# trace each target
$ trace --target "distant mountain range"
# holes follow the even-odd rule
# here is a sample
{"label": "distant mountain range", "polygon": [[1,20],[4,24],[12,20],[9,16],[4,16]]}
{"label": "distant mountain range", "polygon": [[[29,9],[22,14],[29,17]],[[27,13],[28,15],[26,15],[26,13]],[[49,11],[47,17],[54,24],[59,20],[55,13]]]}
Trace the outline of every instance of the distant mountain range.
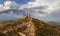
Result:
{"label": "distant mountain range", "polygon": [[50,24],[48,25],[56,26],[60,26],[60,22],[52,21],[50,21],[46,23]]}
{"label": "distant mountain range", "polygon": [[33,18],[32,18],[29,16],[24,16],[24,17],[15,21],[11,21],[0,23],[0,36],[60,36],[60,28],[56,27],[57,26],[52,26],[47,23],[46,23],[43,21]]}

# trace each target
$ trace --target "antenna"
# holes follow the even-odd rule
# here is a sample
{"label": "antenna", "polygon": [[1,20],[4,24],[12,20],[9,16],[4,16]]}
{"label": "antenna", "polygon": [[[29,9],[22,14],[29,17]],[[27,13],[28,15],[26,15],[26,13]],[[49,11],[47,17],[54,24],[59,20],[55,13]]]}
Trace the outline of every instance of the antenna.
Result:
{"label": "antenna", "polygon": [[30,17],[30,14],[27,9],[27,16]]}
{"label": "antenna", "polygon": [[26,14],[29,18],[29,13],[27,8]]}
{"label": "antenna", "polygon": [[31,17],[29,12],[27,8],[25,11],[26,13],[23,15],[26,16]]}

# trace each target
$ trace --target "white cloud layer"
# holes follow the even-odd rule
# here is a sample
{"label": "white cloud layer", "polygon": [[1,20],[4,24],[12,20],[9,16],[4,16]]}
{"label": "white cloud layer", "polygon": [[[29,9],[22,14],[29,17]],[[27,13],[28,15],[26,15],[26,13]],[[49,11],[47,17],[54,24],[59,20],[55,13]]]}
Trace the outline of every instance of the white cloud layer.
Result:
{"label": "white cloud layer", "polygon": [[0,4],[0,12],[1,10],[14,9],[19,9],[30,8],[42,6],[47,7],[44,11],[49,12],[47,13],[51,13],[51,11],[53,11],[59,8],[60,8],[60,4],[59,6],[60,2],[60,0],[35,0],[34,2],[30,2],[26,4],[22,5],[20,5],[13,1],[14,2],[10,1],[7,1],[3,3],[5,4]]}
{"label": "white cloud layer", "polygon": [[[6,2],[4,2],[4,4],[0,4],[0,13],[1,11],[9,10],[9,9],[18,9],[18,10],[22,10],[25,11],[26,13],[27,11],[30,12],[32,16],[33,15],[32,17],[42,18],[46,20],[48,19],[55,19],[56,17],[58,18],[60,18],[60,17],[57,17],[58,16],[60,15],[60,12],[59,11],[60,11],[60,0],[35,0],[34,2],[29,2],[27,4],[22,4],[22,5],[16,3],[15,1],[6,1]],[[11,15],[13,12],[10,12]],[[45,19],[46,17],[47,19]],[[32,13],[31,13],[32,12]],[[42,12],[42,13],[41,12]],[[54,16],[55,15],[55,16]],[[54,18],[53,18],[54,17]]]}
{"label": "white cloud layer", "polygon": [[44,10],[50,14],[52,10],[53,11],[59,8],[60,8],[60,0],[35,0],[35,2],[30,2],[22,7],[27,8],[29,8],[42,6],[48,7]]}
{"label": "white cloud layer", "polygon": [[0,11],[2,11],[10,9],[18,9],[19,5],[15,2],[10,1],[6,1],[6,2],[3,3],[5,4],[0,4]]}

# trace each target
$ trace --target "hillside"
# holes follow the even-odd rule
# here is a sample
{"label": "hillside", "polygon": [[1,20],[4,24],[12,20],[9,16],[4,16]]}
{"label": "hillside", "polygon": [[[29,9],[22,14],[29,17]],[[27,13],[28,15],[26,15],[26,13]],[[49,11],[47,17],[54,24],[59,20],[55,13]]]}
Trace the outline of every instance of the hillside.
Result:
{"label": "hillside", "polygon": [[40,20],[33,18],[32,18],[28,16],[24,16],[24,17],[15,21],[11,21],[2,23],[0,23],[0,36],[60,36],[60,28],[58,28],[54,26],[49,25],[46,23]]}

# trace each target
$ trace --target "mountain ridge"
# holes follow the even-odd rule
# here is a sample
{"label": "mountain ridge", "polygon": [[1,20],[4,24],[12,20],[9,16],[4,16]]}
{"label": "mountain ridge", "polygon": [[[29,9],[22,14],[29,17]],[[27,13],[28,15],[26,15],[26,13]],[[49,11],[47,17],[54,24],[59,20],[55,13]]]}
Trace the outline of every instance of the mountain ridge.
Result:
{"label": "mountain ridge", "polygon": [[[1,25],[0,28],[0,33],[1,31],[0,35],[13,36],[25,36],[23,35],[28,36],[60,36],[60,28],[58,28],[54,26],[49,25],[46,23],[40,20],[33,18],[32,18],[28,16],[24,16],[24,17],[15,21],[5,22],[7,23],[0,24]],[[12,34],[11,35],[11,33],[12,33]]]}

